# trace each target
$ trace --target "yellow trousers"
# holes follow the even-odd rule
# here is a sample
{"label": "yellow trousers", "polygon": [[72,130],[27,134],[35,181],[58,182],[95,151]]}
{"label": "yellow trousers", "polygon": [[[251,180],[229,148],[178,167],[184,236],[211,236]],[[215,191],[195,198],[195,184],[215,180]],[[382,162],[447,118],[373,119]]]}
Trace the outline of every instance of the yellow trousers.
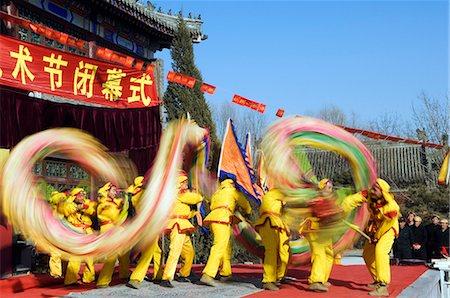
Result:
{"label": "yellow trousers", "polygon": [[194,256],[194,250],[191,241],[190,236],[184,233],[180,233],[177,227],[175,227],[171,230],[170,237],[170,249],[162,279],[165,280],[173,280],[175,273],[177,264],[180,257],[182,258],[182,265],[178,274],[182,277],[188,277],[191,272]]}
{"label": "yellow trousers", "polygon": [[[78,273],[80,269],[81,265],[81,261],[72,259],[70,260],[69,260],[65,276],[64,283],[66,285],[76,283],[78,282]],[[85,265],[84,272],[82,277],[82,281],[85,283],[89,283],[95,280],[95,274],[94,263],[92,258],[89,258],[85,261]]]}
{"label": "yellow trousers", "polygon": [[258,230],[265,248],[264,261],[263,283],[275,282],[282,279],[285,275],[289,258],[289,252],[290,248],[289,243],[289,238],[286,231],[270,227],[270,221],[266,221],[264,225]]}
{"label": "yellow trousers", "polygon": [[97,286],[107,286],[111,282],[114,269],[117,258],[119,261],[119,279],[128,279],[130,275],[130,271],[129,267],[130,261],[130,252],[128,252],[123,255],[111,257],[105,262],[101,271],[98,278]]}
{"label": "yellow trousers", "polygon": [[212,233],[214,238],[209,257],[206,265],[202,273],[214,278],[221,267],[219,274],[222,276],[232,276],[231,267],[231,251],[232,249],[230,237],[231,235],[231,225],[222,224],[216,223],[212,223],[211,226]]}
{"label": "yellow trousers", "polygon": [[153,260],[153,280],[162,280],[161,260],[162,262],[162,251],[159,246],[158,239],[148,248],[141,251],[141,256],[134,271],[133,272],[130,277],[130,280],[136,280],[142,282],[146,274],[151,261]]}
{"label": "yellow trousers", "polygon": [[51,254],[50,256],[49,263],[49,267],[50,275],[53,277],[62,277],[62,262],[60,257],[59,254]]}
{"label": "yellow trousers", "polygon": [[395,232],[391,229],[380,238],[377,243],[373,244],[366,241],[363,251],[363,257],[367,267],[373,278],[375,282],[389,284],[391,279],[390,272],[390,259],[389,254],[393,244],[395,237]]}
{"label": "yellow trousers", "polygon": [[324,235],[319,232],[317,233],[309,232],[311,233],[305,233],[305,237],[308,241],[310,246],[311,252],[311,260],[312,266],[310,275],[308,281],[310,284],[319,282],[322,283],[326,283],[330,275],[334,261],[334,257],[332,240],[328,235]]}

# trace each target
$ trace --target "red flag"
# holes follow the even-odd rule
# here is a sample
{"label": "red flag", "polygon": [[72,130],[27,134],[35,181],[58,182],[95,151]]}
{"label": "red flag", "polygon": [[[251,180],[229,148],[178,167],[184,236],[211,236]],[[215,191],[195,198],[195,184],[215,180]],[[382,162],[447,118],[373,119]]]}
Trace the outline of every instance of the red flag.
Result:
{"label": "red flag", "polygon": [[125,66],[126,66],[131,68],[134,61],[134,58],[129,56],[126,57]]}
{"label": "red flag", "polygon": [[146,72],[149,73],[153,73],[154,71],[154,65],[152,64],[147,64],[146,68]]}
{"label": "red flag", "polygon": [[76,47],[81,50],[85,48],[85,41],[80,39],[76,41]]}
{"label": "red flag", "polygon": [[276,116],[281,118],[281,116],[282,118],[284,114],[284,110],[282,109],[278,109],[277,114],[276,112]]}
{"label": "red flag", "polygon": [[69,38],[68,34],[60,32],[58,38],[57,36],[57,41],[61,43],[62,44],[67,44],[68,36]]}
{"label": "red flag", "polygon": [[44,33],[45,37],[47,37],[49,39],[53,39],[53,35],[54,31],[53,30],[49,28],[45,28],[45,32]]}
{"label": "red flag", "polygon": [[224,137],[219,162],[219,178],[221,179],[230,178],[234,180],[237,188],[249,197],[255,200],[259,205],[261,202],[261,197],[263,192],[256,183],[256,178],[254,174],[254,171],[247,161],[245,160],[243,150],[239,147],[237,138],[235,134],[231,119],[229,119],[226,131]]}
{"label": "red flag", "polygon": [[138,70],[142,70],[142,68],[144,64],[144,62],[140,60],[137,60],[135,65],[134,68]]}
{"label": "red flag", "polygon": [[266,106],[265,104],[259,104],[258,108],[257,109],[258,112],[263,113],[265,112]]}
{"label": "red flag", "polygon": [[113,51],[109,49],[105,48],[104,53],[105,51],[104,59],[106,59],[106,60],[110,61],[113,53]]}
{"label": "red flag", "polygon": [[201,86],[200,90],[207,93],[212,94],[214,94],[216,87],[205,83],[204,82]]}
{"label": "red flag", "polygon": [[167,75],[167,80],[173,82],[181,84],[186,86],[190,88],[193,88],[195,84],[196,80],[197,79],[184,75],[180,74],[175,72],[169,71]]}

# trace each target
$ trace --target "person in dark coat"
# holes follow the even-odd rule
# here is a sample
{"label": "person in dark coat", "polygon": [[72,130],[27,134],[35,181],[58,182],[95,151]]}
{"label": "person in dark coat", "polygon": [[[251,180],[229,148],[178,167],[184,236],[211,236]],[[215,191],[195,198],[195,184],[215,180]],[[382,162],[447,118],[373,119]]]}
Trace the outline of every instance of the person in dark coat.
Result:
{"label": "person in dark coat", "polygon": [[398,238],[394,242],[393,250],[395,258],[400,259],[412,259],[412,247],[413,241],[412,228],[407,225],[405,218],[401,217],[399,221],[400,228]]}
{"label": "person in dark coat", "polygon": [[427,261],[431,261],[432,258],[437,256],[440,252],[435,250],[436,247],[435,232],[441,229],[440,220],[439,216],[437,215],[433,215],[432,219],[431,217],[431,222],[425,226],[425,228],[427,232],[427,243],[426,247],[427,257]]}
{"label": "person in dark coat", "polygon": [[438,254],[439,257],[443,258],[443,256],[449,256],[449,249],[450,231],[448,221],[447,219],[443,219],[440,221],[441,227],[441,228],[435,232],[435,244],[436,242],[435,250]]}
{"label": "person in dark coat", "polygon": [[412,246],[413,250],[412,253],[412,257],[415,259],[422,260],[426,260],[426,253],[427,233],[425,228],[422,224],[422,220],[421,217],[417,216],[415,217],[414,218],[414,225],[412,229],[413,235],[413,242]]}

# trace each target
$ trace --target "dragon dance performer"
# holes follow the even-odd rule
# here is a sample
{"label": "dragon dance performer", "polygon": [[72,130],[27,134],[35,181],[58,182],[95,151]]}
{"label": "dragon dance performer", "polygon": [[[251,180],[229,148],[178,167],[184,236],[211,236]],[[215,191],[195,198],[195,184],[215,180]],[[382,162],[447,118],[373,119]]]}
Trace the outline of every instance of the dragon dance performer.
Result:
{"label": "dragon dance performer", "polygon": [[[334,261],[333,244],[330,233],[320,231],[321,225],[321,218],[313,216],[306,219],[300,228],[300,234],[303,234],[309,243],[311,252],[311,264],[312,264],[310,276],[308,278],[309,290],[320,292],[326,292],[331,285],[328,281]],[[331,194],[333,187],[332,182],[326,178],[319,181],[318,186],[325,194]]]}
{"label": "dragon dance performer", "polygon": [[263,288],[267,290],[280,290],[276,285],[276,282],[281,282],[285,275],[287,269],[287,265],[289,261],[289,252],[290,248],[289,243],[289,230],[281,218],[281,212],[284,204],[283,200],[284,196],[278,189],[272,189],[264,195],[260,209],[260,218],[254,223],[255,228],[259,233],[261,235],[265,250],[264,259]]}
{"label": "dragon dance performer", "polygon": [[181,174],[178,178],[178,187],[179,191],[170,217],[165,232],[170,234],[170,249],[160,286],[172,288],[171,279],[173,281],[177,264],[180,257],[182,258],[182,265],[179,272],[179,277],[177,277],[177,281],[182,282],[189,282],[188,278],[191,272],[195,252],[190,237],[190,233],[196,229],[189,220],[189,219],[196,215],[197,211],[191,211],[191,205],[195,205],[203,200],[203,198],[199,193],[191,192],[188,188],[188,178],[185,174]]}
{"label": "dragon dance performer", "polygon": [[[89,234],[93,233],[91,216],[95,214],[96,203],[87,199],[84,190],[81,188],[75,188],[71,191],[70,195],[62,204],[63,213],[69,224],[81,233]],[[80,260],[70,259],[68,264],[64,282],[65,286],[78,285],[78,274],[81,264]],[[93,258],[87,258],[85,261],[85,267],[82,279],[83,283],[89,283],[95,280],[95,272]]]}
{"label": "dragon dance performer", "polygon": [[[100,233],[104,233],[108,230],[119,224],[118,220],[124,207],[124,201],[120,198],[116,198],[117,194],[117,187],[110,182],[108,182],[98,191],[99,197],[97,211],[97,215],[100,226]],[[116,260],[118,257],[119,261],[119,279],[128,279],[130,275],[129,263],[130,263],[129,257],[130,253],[128,252],[121,255],[108,258],[104,264],[97,281],[97,288],[104,288],[109,287],[110,282],[111,282]]]}
{"label": "dragon dance performer", "polygon": [[[55,278],[59,278],[62,277],[62,263],[60,255],[56,253],[52,253],[50,254],[49,265],[49,272],[51,276]],[[51,206],[53,210],[54,215],[59,218],[63,218],[64,216],[62,213],[58,212],[58,206],[64,202],[67,198],[67,195],[63,192],[53,191],[49,199],[49,203]],[[63,212],[62,208],[60,208],[62,212]]]}
{"label": "dragon dance performer", "polygon": [[235,188],[234,181],[230,179],[226,179],[221,182],[219,189],[212,195],[210,209],[212,210],[204,220],[204,225],[210,225],[214,238],[209,257],[206,265],[203,271],[200,281],[203,285],[215,286],[214,279],[221,264],[220,277],[221,281],[225,281],[231,278],[231,252],[232,248],[230,239],[232,218],[235,210],[236,204],[242,209],[245,216],[248,216],[251,212],[251,207],[243,194]]}
{"label": "dragon dance performer", "polygon": [[[135,269],[131,275],[127,286],[133,288],[138,289],[146,274],[151,261],[153,260],[154,264],[153,271],[153,280],[161,280],[162,276],[161,264],[162,258],[162,252],[158,242],[159,239],[157,239],[147,248],[143,248],[141,251],[141,256],[139,260]],[[142,194],[142,189],[144,177],[143,176],[139,176],[134,179],[134,183],[127,189],[127,194],[131,195],[131,201],[133,207],[139,210],[139,201]]]}
{"label": "dragon dance performer", "polygon": [[391,279],[390,270],[390,263],[389,253],[392,247],[394,240],[398,235],[399,227],[398,218],[400,215],[400,209],[393,196],[389,191],[391,187],[385,180],[378,178],[375,183],[370,189],[369,193],[363,192],[348,197],[343,201],[342,208],[347,212],[363,203],[367,203],[368,208],[370,215],[370,219],[367,231],[368,235],[371,237],[371,241],[366,241],[363,251],[363,255],[366,265],[374,280],[368,287],[375,289],[368,294],[374,296],[389,296],[388,287]]}

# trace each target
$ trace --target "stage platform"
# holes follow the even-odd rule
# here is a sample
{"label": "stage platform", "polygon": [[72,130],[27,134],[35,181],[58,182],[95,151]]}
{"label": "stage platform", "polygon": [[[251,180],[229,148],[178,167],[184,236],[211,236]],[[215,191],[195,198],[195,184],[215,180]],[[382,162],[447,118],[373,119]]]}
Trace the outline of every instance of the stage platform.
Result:
{"label": "stage platform", "polygon": [[[233,265],[234,281],[229,283],[219,283],[216,288],[197,285],[193,283],[183,283],[173,282],[175,288],[171,289],[163,288],[158,285],[145,281],[141,285],[141,289],[136,290],[126,287],[124,281],[119,280],[116,272],[110,287],[105,289],[95,289],[95,283],[83,284],[77,287],[64,287],[62,279],[54,279],[46,275],[27,275],[0,280],[0,297],[141,297],[250,297],[254,298],[279,296],[284,297],[341,297],[345,298],[368,297],[369,288],[364,285],[371,282],[370,276],[364,265],[334,265],[330,280],[332,284],[328,293],[315,293],[307,290],[307,279],[310,270],[309,266],[289,268],[288,275],[293,281],[287,285],[281,285],[280,291],[274,292],[261,290],[262,265]],[[439,271],[422,266],[391,266],[392,281],[389,287],[390,297],[439,297]],[[197,278],[200,276],[203,265],[194,265],[193,272]],[[96,265],[96,271],[100,270],[102,265]],[[348,259],[342,263],[349,263]]]}

